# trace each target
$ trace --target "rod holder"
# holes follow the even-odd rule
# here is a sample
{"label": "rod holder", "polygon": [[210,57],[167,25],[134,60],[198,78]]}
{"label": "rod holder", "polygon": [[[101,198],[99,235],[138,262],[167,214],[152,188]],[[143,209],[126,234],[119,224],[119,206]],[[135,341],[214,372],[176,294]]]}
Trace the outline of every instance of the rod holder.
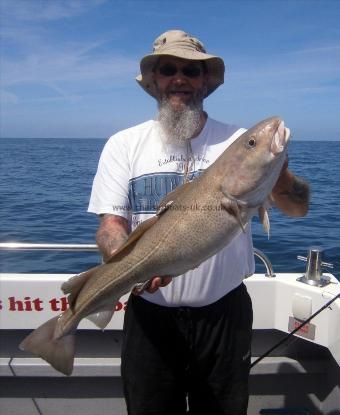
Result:
{"label": "rod holder", "polygon": [[315,286],[322,287],[330,283],[330,277],[323,275],[322,268],[324,267],[333,268],[333,264],[327,263],[322,261],[322,250],[316,247],[311,247],[309,251],[307,258],[303,256],[297,256],[297,259],[307,262],[306,270],[305,274],[296,280],[309,285]]}

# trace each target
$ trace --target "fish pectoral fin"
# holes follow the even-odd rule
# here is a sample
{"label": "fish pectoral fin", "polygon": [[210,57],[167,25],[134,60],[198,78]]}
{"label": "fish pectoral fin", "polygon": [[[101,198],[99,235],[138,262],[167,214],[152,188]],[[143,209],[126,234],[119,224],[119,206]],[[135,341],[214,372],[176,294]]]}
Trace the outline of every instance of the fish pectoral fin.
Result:
{"label": "fish pectoral fin", "polygon": [[19,345],[20,350],[28,351],[35,355],[40,357],[49,363],[53,367],[60,372],[66,375],[71,375],[73,369],[73,365],[75,352],[75,334],[71,333],[55,339],[55,333],[59,318],[58,316],[49,320],[28,335]]}
{"label": "fish pectoral fin", "polygon": [[142,222],[129,236],[125,243],[121,247],[117,249],[114,253],[106,262],[107,263],[118,261],[132,250],[135,244],[142,236],[145,232],[149,229],[158,221],[159,217],[158,216],[154,216]]}
{"label": "fish pectoral fin", "polygon": [[243,232],[245,233],[245,228],[243,223],[242,222],[239,205],[238,205],[237,201],[226,197],[223,197],[221,203],[222,206],[232,215],[236,218]]}
{"label": "fish pectoral fin", "polygon": [[68,298],[68,302],[72,311],[76,299],[79,293],[88,280],[90,279],[101,265],[99,265],[84,272],[79,274],[72,277],[68,280],[63,283],[61,287],[62,290],[65,295],[69,294]]}
{"label": "fish pectoral fin", "polygon": [[115,310],[115,304],[113,303],[111,307],[107,309],[102,309],[87,316],[86,319],[87,319],[93,323],[98,327],[103,330],[108,325],[111,320]]}
{"label": "fish pectoral fin", "polygon": [[260,206],[258,210],[259,218],[259,219],[262,224],[264,230],[267,234],[268,236],[268,240],[270,237],[270,221],[269,217],[268,210],[265,206]]}

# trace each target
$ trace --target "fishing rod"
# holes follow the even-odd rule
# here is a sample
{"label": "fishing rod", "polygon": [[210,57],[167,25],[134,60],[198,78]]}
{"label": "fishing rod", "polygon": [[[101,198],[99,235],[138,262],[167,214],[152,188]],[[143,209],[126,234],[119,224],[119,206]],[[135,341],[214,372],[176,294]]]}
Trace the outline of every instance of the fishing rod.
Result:
{"label": "fishing rod", "polygon": [[320,313],[325,309],[329,307],[336,299],[340,298],[340,293],[339,293],[313,314],[310,317],[304,321],[291,332],[282,339],[268,350],[262,356],[258,357],[255,361],[251,363],[250,368],[252,368],[258,363],[271,353],[274,350],[280,346],[285,342],[297,332],[307,324]]}

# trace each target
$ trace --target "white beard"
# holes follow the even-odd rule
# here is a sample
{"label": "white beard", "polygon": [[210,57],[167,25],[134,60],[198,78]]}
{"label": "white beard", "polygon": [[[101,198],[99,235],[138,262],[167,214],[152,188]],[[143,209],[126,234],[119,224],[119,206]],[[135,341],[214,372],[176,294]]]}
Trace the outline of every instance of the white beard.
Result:
{"label": "white beard", "polygon": [[167,144],[174,144],[183,147],[185,147],[188,141],[193,138],[200,128],[201,122],[201,116],[203,107],[202,102],[192,102],[179,109],[175,109],[171,106],[166,98],[163,98],[159,103],[159,109],[158,120],[160,125],[162,140]]}

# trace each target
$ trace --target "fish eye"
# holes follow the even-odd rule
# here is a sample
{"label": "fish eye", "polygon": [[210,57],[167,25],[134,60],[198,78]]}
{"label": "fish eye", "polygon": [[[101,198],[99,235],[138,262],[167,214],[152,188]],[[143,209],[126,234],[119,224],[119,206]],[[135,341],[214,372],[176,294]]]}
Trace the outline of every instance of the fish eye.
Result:
{"label": "fish eye", "polygon": [[255,138],[251,137],[250,137],[247,142],[246,145],[248,148],[252,148],[256,147],[256,142]]}

